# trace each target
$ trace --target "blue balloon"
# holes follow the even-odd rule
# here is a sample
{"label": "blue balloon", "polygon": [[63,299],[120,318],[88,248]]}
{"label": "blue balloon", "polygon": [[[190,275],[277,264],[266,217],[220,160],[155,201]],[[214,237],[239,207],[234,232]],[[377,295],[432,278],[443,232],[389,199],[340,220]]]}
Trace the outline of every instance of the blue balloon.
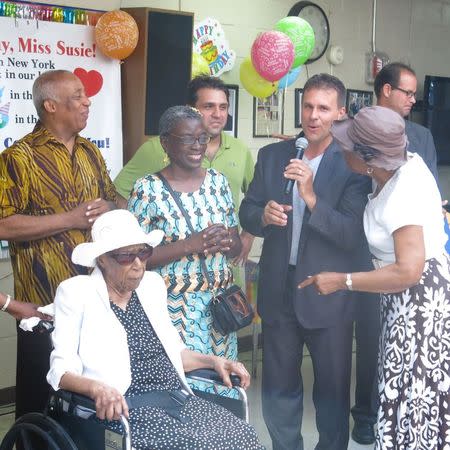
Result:
{"label": "blue balloon", "polygon": [[298,67],[291,70],[283,77],[279,80],[278,89],[280,90],[284,89],[292,84],[296,81],[300,74],[303,66]]}

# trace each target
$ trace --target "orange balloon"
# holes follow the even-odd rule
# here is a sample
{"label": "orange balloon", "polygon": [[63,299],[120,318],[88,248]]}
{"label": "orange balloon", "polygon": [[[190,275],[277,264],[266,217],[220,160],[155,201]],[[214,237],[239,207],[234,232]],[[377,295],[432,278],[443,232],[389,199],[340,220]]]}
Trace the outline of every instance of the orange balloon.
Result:
{"label": "orange balloon", "polygon": [[115,10],[103,14],[99,19],[95,27],[95,40],[102,53],[111,58],[122,60],[129,56],[135,49],[138,41],[139,33],[138,27],[133,17],[129,14],[120,10]]}

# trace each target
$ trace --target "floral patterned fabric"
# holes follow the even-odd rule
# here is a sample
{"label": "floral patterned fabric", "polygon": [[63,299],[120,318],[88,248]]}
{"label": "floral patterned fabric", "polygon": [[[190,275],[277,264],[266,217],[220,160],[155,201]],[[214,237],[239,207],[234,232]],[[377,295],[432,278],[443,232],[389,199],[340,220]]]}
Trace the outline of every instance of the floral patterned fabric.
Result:
{"label": "floral patterned fabric", "polygon": [[381,299],[381,324],[379,371],[378,375],[380,402],[376,449],[381,450],[391,449],[400,450],[450,450],[450,260],[444,256],[441,260],[433,259],[426,261],[424,271],[419,284],[402,292],[393,294],[382,294]]}

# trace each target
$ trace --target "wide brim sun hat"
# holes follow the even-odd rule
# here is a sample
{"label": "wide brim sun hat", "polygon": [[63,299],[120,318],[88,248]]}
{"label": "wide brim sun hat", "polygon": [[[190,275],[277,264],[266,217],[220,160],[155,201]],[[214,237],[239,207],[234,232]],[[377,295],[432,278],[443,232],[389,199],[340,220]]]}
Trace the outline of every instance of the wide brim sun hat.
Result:
{"label": "wide brim sun hat", "polygon": [[406,150],[408,142],[405,132],[405,121],[398,113],[388,108],[377,106],[371,107],[364,107],[357,113],[353,119],[348,119],[334,122],[331,131],[332,136],[337,140],[344,151],[351,152],[355,150],[355,144],[362,146],[366,146],[378,150],[379,154],[370,163],[371,165],[384,168],[388,170],[397,168],[406,162]]}
{"label": "wide brim sun hat", "polygon": [[72,253],[72,262],[76,264],[88,267],[94,267],[96,264],[96,259],[100,256],[111,251],[127,246],[139,244],[146,244],[152,247],[157,246],[162,240],[165,233],[161,230],[154,230],[147,234],[143,231],[134,215],[129,211],[122,209],[117,209],[102,214],[94,223],[91,230],[92,242],[82,243],[75,247]]}

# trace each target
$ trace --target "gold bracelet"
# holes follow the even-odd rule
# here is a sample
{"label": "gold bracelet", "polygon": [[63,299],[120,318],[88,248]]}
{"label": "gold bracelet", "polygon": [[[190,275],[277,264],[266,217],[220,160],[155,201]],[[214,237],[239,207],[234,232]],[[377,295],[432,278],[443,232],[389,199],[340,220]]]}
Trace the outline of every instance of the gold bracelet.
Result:
{"label": "gold bracelet", "polygon": [[2,308],[1,307],[0,311],[6,312],[9,305],[11,301],[11,296],[8,294],[6,297],[6,301]]}

